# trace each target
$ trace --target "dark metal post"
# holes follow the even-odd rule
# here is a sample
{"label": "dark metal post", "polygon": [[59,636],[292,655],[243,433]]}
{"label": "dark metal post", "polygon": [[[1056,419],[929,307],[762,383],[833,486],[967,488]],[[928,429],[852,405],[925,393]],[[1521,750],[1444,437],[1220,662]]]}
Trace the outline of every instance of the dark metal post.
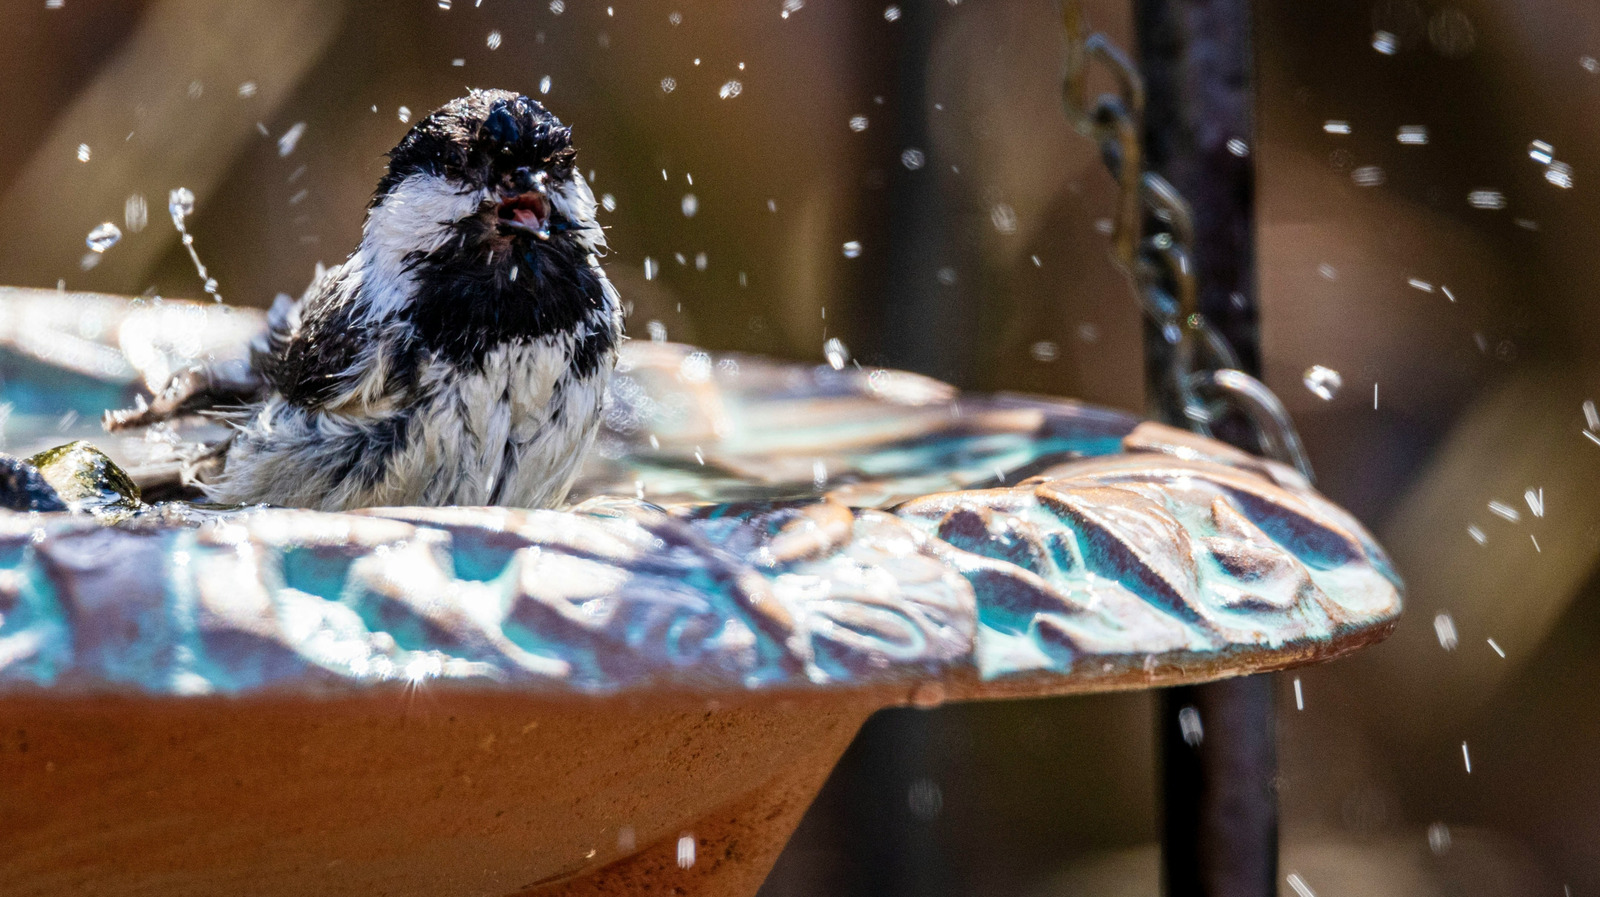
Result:
{"label": "dark metal post", "polygon": [[[1255,278],[1254,157],[1255,142],[1251,0],[1135,0],[1138,58],[1148,94],[1143,133],[1147,166],[1165,176],[1192,204],[1196,224],[1193,251],[1202,314],[1232,343],[1246,372],[1258,376],[1260,364]],[[1276,893],[1277,855],[1276,749],[1273,679],[1257,676],[1163,691],[1158,702],[1158,741],[1161,753],[1163,880],[1167,897],[1268,897]],[[1153,328],[1147,328],[1147,368],[1156,384],[1168,369],[1169,346]],[[1255,451],[1246,429],[1231,421],[1216,426],[1218,436]],[[1152,413],[1172,421],[1177,409],[1157,408]]]}

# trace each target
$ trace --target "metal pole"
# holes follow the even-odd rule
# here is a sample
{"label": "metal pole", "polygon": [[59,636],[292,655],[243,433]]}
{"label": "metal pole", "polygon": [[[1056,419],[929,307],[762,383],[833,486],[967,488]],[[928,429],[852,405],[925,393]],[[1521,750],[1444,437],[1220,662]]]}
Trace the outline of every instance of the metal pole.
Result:
{"label": "metal pole", "polygon": [[[1254,159],[1255,143],[1251,0],[1135,0],[1138,59],[1148,93],[1143,136],[1147,167],[1164,175],[1191,203],[1195,220],[1194,257],[1201,313],[1231,342],[1246,373],[1259,376],[1260,358],[1255,276]],[[1158,742],[1161,755],[1163,882],[1167,897],[1268,897],[1276,893],[1277,859],[1276,745],[1273,679],[1257,676],[1162,691],[1158,703]],[[1170,367],[1171,346],[1154,327],[1147,327],[1147,366],[1152,384],[1161,383]],[[1258,449],[1240,420],[1214,424],[1217,436],[1251,450]],[[1181,411],[1168,403],[1151,411],[1175,424]]]}

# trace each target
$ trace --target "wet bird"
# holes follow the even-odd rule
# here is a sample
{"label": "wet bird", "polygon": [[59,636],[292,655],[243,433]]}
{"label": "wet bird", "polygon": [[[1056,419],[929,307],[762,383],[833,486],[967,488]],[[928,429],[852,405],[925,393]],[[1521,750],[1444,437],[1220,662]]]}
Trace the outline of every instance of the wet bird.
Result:
{"label": "wet bird", "polygon": [[202,413],[228,424],[231,433],[195,462],[193,471],[208,500],[338,510],[379,505],[501,505],[538,508],[562,503],[595,436],[622,332],[619,297],[598,262],[606,247],[591,190],[575,167],[570,131],[536,100],[503,90],[475,90],[423,118],[395,147],[369,206],[360,243],[345,262],[320,274],[297,303],[282,296],[269,312],[267,332],[252,345],[247,372],[240,376],[201,366],[182,371],[144,407],[106,415],[113,431]]}

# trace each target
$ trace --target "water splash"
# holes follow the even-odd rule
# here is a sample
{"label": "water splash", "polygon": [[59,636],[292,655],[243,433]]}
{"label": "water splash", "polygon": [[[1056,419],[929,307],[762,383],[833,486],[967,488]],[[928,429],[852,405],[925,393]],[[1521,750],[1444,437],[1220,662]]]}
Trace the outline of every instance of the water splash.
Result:
{"label": "water splash", "polygon": [[830,367],[836,370],[842,370],[849,361],[851,356],[845,344],[839,339],[835,337],[825,341],[823,348],[824,354]]}
{"label": "water splash", "polygon": [[87,236],[86,242],[89,249],[96,253],[103,253],[121,240],[123,231],[111,222],[104,222],[91,230]]}
{"label": "water splash", "polygon": [[1313,365],[1303,373],[1303,383],[1308,390],[1325,401],[1331,401],[1338,394],[1343,384],[1342,375],[1336,370],[1320,365]]}
{"label": "water splash", "polygon": [[211,277],[195,250],[193,236],[187,231],[186,220],[195,210],[195,196],[189,189],[181,187],[170,191],[169,196],[168,210],[174,224],[202,282],[203,288],[217,303],[223,303],[223,298],[217,290],[217,281]]}

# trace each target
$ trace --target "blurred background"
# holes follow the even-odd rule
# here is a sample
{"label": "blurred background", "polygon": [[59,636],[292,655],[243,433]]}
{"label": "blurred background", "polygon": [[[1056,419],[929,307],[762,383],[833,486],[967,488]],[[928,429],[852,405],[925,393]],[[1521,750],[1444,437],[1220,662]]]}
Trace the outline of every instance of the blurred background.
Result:
{"label": "blurred background", "polygon": [[[165,209],[170,189],[193,190],[195,249],[229,302],[264,307],[352,249],[385,152],[417,118],[470,86],[514,88],[543,99],[570,125],[611,230],[608,268],[629,304],[632,334],[658,321],[671,339],[813,361],[837,337],[864,363],[912,368],[970,388],[1033,391],[1141,410],[1139,322],[1129,289],[1106,256],[1112,189],[1090,144],[1072,133],[1058,103],[1063,43],[1051,0],[759,0],[736,4],[671,0],[12,0],[0,12],[0,283],[183,297],[202,296],[201,281]],[[1345,661],[1278,677],[1284,867],[1320,895],[1582,895],[1600,892],[1600,422],[1584,402],[1600,395],[1600,207],[1589,201],[1600,166],[1600,5],[1588,0],[1259,0],[1257,135],[1242,135],[1259,169],[1261,310],[1266,377],[1297,417],[1325,491],[1375,529],[1409,584],[1407,613],[1391,641]],[[884,712],[868,725],[807,817],[763,892],[766,896],[1155,894],[1157,814],[1150,694]],[[1093,22],[1131,47],[1127,1],[1092,0]],[[1344,387],[1325,401],[1301,384],[1311,364],[1339,370]],[[89,253],[85,239],[105,221],[124,233],[105,253]]]}

